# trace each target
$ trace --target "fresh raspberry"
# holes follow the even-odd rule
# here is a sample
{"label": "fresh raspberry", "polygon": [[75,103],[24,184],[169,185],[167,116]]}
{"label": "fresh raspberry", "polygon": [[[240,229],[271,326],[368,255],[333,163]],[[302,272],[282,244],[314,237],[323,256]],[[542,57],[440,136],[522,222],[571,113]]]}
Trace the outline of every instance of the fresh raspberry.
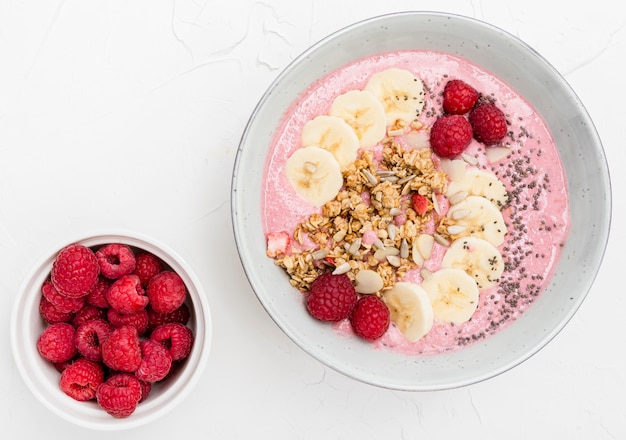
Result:
{"label": "fresh raspberry", "polygon": [[141,284],[139,277],[133,274],[123,276],[115,281],[106,292],[106,298],[111,307],[120,313],[131,313],[136,312],[146,307],[149,301]]}
{"label": "fresh raspberry", "polygon": [[500,142],[507,133],[508,129],[505,115],[500,109],[493,104],[489,103],[484,103],[477,106],[469,115],[469,121],[473,130],[473,135],[476,140],[487,145],[491,145]]}
{"label": "fresh raspberry", "polygon": [[84,358],[93,361],[102,361],[102,356],[101,347],[103,342],[108,338],[113,329],[113,327],[106,321],[100,318],[95,318],[82,324],[76,329],[75,340],[75,344],[78,351]]}
{"label": "fresh raspberry", "polygon": [[70,365],[76,360],[76,357],[66,361],[60,362],[54,362],[53,365],[58,372],[61,373]]}
{"label": "fresh raspberry", "polygon": [[190,329],[184,325],[179,323],[168,323],[159,326],[151,333],[150,338],[162,344],[168,351],[173,361],[181,360],[189,355],[193,342],[193,335]]}
{"label": "fresh raspberry", "polygon": [[139,380],[147,382],[154,382],[159,381],[166,377],[172,365],[172,359],[167,348],[159,342],[151,339],[147,339],[140,342],[142,358],[139,368],[135,371],[135,375]]}
{"label": "fresh raspberry", "polygon": [[318,276],[311,285],[306,300],[306,307],[310,314],[315,318],[322,321],[339,321],[348,317],[357,301],[358,296],[352,283],[348,276],[344,274],[336,275],[327,272]]}
{"label": "fresh raspberry", "polygon": [[95,285],[100,269],[95,255],[92,250],[84,246],[77,244],[72,244],[62,249],[57,256],[53,263],[51,273],[51,279],[52,283],[57,290],[64,295],[74,298],[81,297],[87,295]]}
{"label": "fresh raspberry", "polygon": [[430,145],[434,152],[441,157],[447,158],[456,156],[462,152],[469,144],[472,138],[472,128],[466,117],[461,115],[445,115],[438,118],[432,126],[430,134]]}
{"label": "fresh raspberry", "polygon": [[37,347],[40,354],[46,359],[54,363],[63,362],[72,358],[77,352],[74,342],[75,330],[71,324],[67,323],[55,323],[46,327],[40,335],[37,342]]}
{"label": "fresh raspberry", "polygon": [[98,318],[106,319],[106,309],[98,308],[90,305],[86,305],[85,307],[75,314],[75,315],[71,322],[74,327],[77,328],[82,324],[90,320]]}
{"label": "fresh raspberry", "polygon": [[156,312],[163,313],[167,313],[172,312],[180,307],[184,302],[186,295],[186,287],[181,277],[176,273],[172,271],[162,271],[151,279],[146,289],[146,293],[150,301],[150,305]]}
{"label": "fresh raspberry", "polygon": [[99,386],[104,380],[104,373],[101,363],[92,361],[82,358],[80,358],[63,370],[60,377],[60,387],[63,392],[77,401],[88,401],[96,398],[96,391]]}
{"label": "fresh raspberry", "polygon": [[93,306],[100,308],[107,308],[110,306],[106,298],[106,292],[111,285],[112,281],[102,276],[99,276],[93,289],[89,293],[86,297],[86,303]]}
{"label": "fresh raspberry", "polygon": [[190,317],[190,309],[184,302],[179,308],[169,313],[159,313],[153,310],[150,305],[146,308],[148,319],[148,329],[152,330],[161,325],[167,323],[176,323],[187,324]]}
{"label": "fresh raspberry", "polygon": [[101,274],[110,279],[117,279],[125,275],[131,274],[135,270],[136,264],[135,256],[132,250],[126,245],[115,243],[111,243],[103,246],[97,250],[95,254],[97,258]]}
{"label": "fresh raspberry", "polygon": [[136,267],[134,272],[140,279],[143,286],[146,287],[151,278],[156,275],[164,269],[164,263],[156,256],[148,252],[141,252],[136,255]]}
{"label": "fresh raspberry", "polygon": [[175,376],[182,367],[184,364],[184,359],[182,360],[176,361],[172,361],[172,364],[168,373],[164,379],[162,381],[164,382],[169,380]]}
{"label": "fresh raspberry", "polygon": [[381,337],[387,330],[390,324],[390,313],[386,304],[379,298],[373,295],[368,295],[360,298],[355,307],[350,317],[352,327],[357,335],[367,340],[375,340]]}
{"label": "fresh raspberry", "polygon": [[40,298],[39,308],[39,312],[42,317],[46,322],[50,324],[63,322],[67,322],[71,321],[75,317],[74,313],[68,313],[60,311],[42,295]]}
{"label": "fresh raspberry", "polygon": [[112,369],[124,372],[133,372],[139,367],[141,360],[141,351],[139,345],[139,336],[135,327],[131,326],[123,326],[113,330],[109,336],[101,345],[102,359],[105,364]]}
{"label": "fresh raspberry", "polygon": [[466,113],[472,109],[478,100],[479,96],[478,92],[472,87],[461,80],[455,79],[447,82],[444,88],[443,95],[443,108],[446,113],[451,114],[457,114],[461,115]]}
{"label": "fresh raspberry", "polygon": [[148,313],[145,308],[136,312],[127,314],[122,314],[111,308],[107,312],[108,321],[115,327],[119,327],[127,325],[135,326],[139,335],[143,335],[147,331],[149,322]]}
{"label": "fresh raspberry", "polygon": [[423,215],[427,212],[429,208],[428,199],[423,195],[417,193],[413,193],[411,197],[412,205],[413,209],[417,212],[418,215]]}
{"label": "fresh raspberry", "polygon": [[74,313],[82,309],[85,302],[85,298],[74,298],[63,295],[59,293],[49,280],[46,280],[42,286],[42,294],[59,312],[66,313]]}
{"label": "fresh raspberry", "polygon": [[138,403],[140,403],[146,400],[151,392],[152,388],[152,383],[143,381],[140,380],[139,382],[141,386],[141,390],[142,392],[141,397]]}
{"label": "fresh raspberry", "polygon": [[97,388],[96,396],[98,404],[102,408],[109,414],[117,418],[124,418],[130,416],[135,410],[142,397],[142,387],[139,380],[134,375],[126,373],[119,373],[110,377]]}

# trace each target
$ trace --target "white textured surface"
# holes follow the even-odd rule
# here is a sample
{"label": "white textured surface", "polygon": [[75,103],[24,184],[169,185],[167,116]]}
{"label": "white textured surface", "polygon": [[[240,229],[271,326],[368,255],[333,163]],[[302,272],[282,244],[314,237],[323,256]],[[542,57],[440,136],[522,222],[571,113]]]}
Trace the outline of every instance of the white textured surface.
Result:
{"label": "white textured surface", "polygon": [[38,403],[22,381],[11,358],[8,334],[10,311],[21,280],[42,254],[65,237],[104,228],[132,228],[156,237],[178,250],[197,271],[210,297],[215,330],[212,352],[204,378],[187,399],[164,419],[132,431],[115,434],[117,438],[170,438],[177,435],[231,439],[272,436],[277,439],[362,438],[451,438],[457,434],[488,439],[614,439],[626,437],[626,334],[621,314],[626,307],[626,296],[618,282],[626,241],[623,196],[626,177],[615,167],[626,162],[623,143],[626,137],[622,62],[626,47],[626,18],[607,0],[570,3],[565,11],[545,1],[530,0],[513,4],[496,1],[418,2],[421,10],[453,12],[481,19],[515,34],[536,49],[563,74],[586,106],[602,138],[612,172],[614,199],[613,231],[602,269],[590,294],[574,319],[547,347],[515,369],[486,382],[450,391],[422,393],[395,392],[358,383],[322,366],[285,337],[260,306],[243,275],[232,237],[229,204],[230,177],[237,145],[247,119],[267,86],[294,57],[327,34],[353,22],[378,14],[415,9],[417,2],[399,0],[348,2],[332,0],[198,1],[0,1],[0,294],[0,317],[6,336],[0,339],[0,423],[4,437],[108,438],[111,434],[86,431],[62,420]]}

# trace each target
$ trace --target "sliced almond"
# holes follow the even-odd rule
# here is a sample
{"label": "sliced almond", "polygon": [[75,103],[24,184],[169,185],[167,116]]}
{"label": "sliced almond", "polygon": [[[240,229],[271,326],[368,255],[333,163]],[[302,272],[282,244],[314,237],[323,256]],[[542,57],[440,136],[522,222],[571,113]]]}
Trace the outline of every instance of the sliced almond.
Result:
{"label": "sliced almond", "polygon": [[429,234],[421,234],[414,240],[415,248],[423,258],[425,260],[431,259],[435,239],[433,235]]}
{"label": "sliced almond", "polygon": [[382,277],[375,271],[367,269],[361,270],[355,275],[355,289],[358,293],[365,294],[371,294],[375,293],[379,291],[383,288],[384,284]]}
{"label": "sliced almond", "polygon": [[486,156],[490,163],[495,163],[500,161],[504,159],[510,155],[512,151],[509,147],[501,146],[495,146],[486,148],[485,152],[485,156]]}
{"label": "sliced almond", "polygon": [[441,169],[447,174],[451,181],[458,181],[464,177],[467,164],[464,160],[456,159],[442,159],[440,163]]}

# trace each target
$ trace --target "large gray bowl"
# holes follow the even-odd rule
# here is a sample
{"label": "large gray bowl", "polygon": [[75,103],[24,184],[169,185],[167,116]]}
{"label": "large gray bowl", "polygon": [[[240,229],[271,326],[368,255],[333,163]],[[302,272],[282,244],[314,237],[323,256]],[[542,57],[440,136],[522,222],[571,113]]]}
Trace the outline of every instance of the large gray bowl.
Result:
{"label": "large gray bowl", "polygon": [[[375,385],[400,390],[437,390],[467,385],[495,376],[521,363],[547,344],[570,320],[585,298],[599,269],[609,234],[611,214],[611,192],[608,168],[602,145],[591,120],[579,98],[555,69],[535,51],[517,38],[498,28],[470,18],[440,13],[408,12],[375,17],[349,26],[320,41],[301,55],[282,72],[266,92],[255,109],[243,134],[235,163],[232,182],[232,215],[235,238],[242,263],[252,288],[267,312],[281,329],[301,348],[326,365],[352,378]],[[320,324],[308,316],[298,293],[288,285],[285,275],[265,254],[265,241],[261,221],[261,186],[265,161],[274,131],[287,107],[314,81],[348,63],[375,53],[403,49],[422,49],[442,51],[461,56],[490,71],[514,88],[536,108],[552,131],[565,168],[571,202],[571,233],[547,290],[522,317],[499,333],[460,351],[433,356],[411,356],[375,349],[356,338],[339,338],[330,326]]]}

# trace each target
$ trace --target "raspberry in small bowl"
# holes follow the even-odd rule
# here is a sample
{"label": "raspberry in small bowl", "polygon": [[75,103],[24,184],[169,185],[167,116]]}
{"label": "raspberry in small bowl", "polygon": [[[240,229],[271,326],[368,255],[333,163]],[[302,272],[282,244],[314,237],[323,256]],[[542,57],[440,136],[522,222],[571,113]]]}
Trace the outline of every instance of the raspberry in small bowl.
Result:
{"label": "raspberry in small bowl", "polygon": [[212,338],[210,309],[202,285],[188,264],[172,249],[154,239],[135,234],[109,232],[67,241],[50,251],[26,276],[13,309],[11,319],[11,342],[16,365],[28,387],[39,400],[55,414],[77,425],[93,429],[111,431],[137,427],[160,417],[179,404],[193,388],[206,366]]}

